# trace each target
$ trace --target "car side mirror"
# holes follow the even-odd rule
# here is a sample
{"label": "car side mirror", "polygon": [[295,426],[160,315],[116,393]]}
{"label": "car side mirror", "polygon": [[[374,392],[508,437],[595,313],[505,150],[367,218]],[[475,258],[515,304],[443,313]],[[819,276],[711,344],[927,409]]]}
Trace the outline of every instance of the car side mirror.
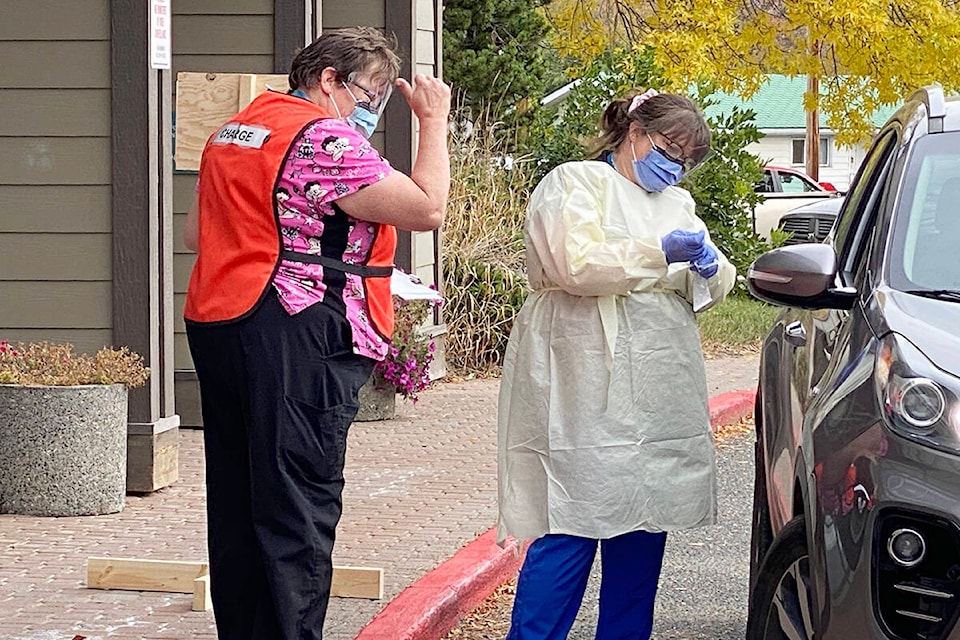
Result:
{"label": "car side mirror", "polygon": [[850,310],[856,297],[856,290],[851,287],[837,287],[837,259],[833,247],[827,244],[800,244],[772,250],[758,257],[748,270],[747,279],[750,293],[760,299],[777,305],[813,309],[829,308]]}

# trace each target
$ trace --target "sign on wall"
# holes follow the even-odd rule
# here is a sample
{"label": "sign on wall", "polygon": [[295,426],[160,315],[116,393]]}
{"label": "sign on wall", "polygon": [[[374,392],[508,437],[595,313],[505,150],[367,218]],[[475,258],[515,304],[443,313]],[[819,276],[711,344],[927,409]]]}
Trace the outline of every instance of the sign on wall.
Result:
{"label": "sign on wall", "polygon": [[170,5],[172,0],[150,0],[150,53],[151,67],[155,69],[170,69],[172,56],[171,35],[171,23],[172,19]]}

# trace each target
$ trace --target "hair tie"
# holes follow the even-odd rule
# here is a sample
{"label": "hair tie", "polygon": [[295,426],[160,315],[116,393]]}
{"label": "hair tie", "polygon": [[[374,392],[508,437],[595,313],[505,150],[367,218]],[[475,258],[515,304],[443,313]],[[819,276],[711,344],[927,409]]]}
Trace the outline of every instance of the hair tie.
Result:
{"label": "hair tie", "polygon": [[650,88],[645,92],[634,97],[631,102],[627,112],[628,114],[634,111],[642,104],[652,97],[658,95],[658,91],[652,88]]}

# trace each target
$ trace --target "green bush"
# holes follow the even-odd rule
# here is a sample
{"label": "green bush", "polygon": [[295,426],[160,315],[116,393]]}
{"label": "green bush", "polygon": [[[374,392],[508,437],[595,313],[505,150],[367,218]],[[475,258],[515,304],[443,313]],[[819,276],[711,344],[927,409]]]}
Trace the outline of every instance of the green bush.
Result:
{"label": "green bush", "polygon": [[520,309],[527,294],[527,281],[521,273],[474,259],[465,259],[453,254],[445,263],[447,295],[445,305],[448,333],[446,345],[447,364],[456,372],[486,375],[499,373],[507,342],[516,314]]}

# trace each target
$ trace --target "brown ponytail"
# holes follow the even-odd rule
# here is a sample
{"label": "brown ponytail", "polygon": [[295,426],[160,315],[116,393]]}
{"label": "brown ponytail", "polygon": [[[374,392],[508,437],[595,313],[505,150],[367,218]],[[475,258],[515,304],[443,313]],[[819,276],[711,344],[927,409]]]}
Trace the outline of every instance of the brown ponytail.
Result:
{"label": "brown ponytail", "polygon": [[613,100],[604,111],[600,121],[600,135],[593,139],[588,147],[589,151],[588,157],[595,157],[606,151],[613,151],[622,143],[628,133],[631,122],[636,122],[643,133],[661,133],[681,144],[690,144],[690,146],[708,148],[711,140],[711,133],[699,108],[687,97],[680,95],[663,93],[648,98],[632,111],[628,112],[629,107],[635,97],[643,91],[633,91],[623,98]]}

